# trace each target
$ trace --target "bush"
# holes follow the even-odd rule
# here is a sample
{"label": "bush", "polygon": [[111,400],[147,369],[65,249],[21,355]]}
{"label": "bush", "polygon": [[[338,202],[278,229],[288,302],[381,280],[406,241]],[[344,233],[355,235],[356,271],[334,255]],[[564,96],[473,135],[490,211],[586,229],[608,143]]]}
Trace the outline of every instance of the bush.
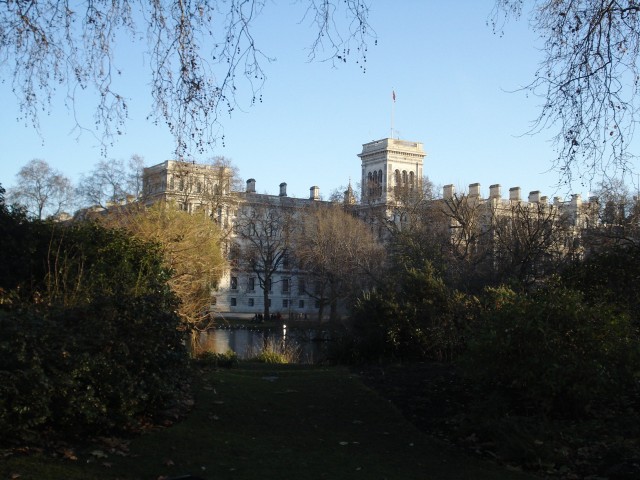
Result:
{"label": "bush", "polygon": [[167,273],[155,248],[129,239],[125,234],[90,225],[81,225],[68,228],[50,225],[47,235],[50,248],[39,252],[34,262],[49,272],[44,279],[37,276],[16,279],[13,291],[0,291],[0,424],[6,441],[23,435],[29,430],[44,425],[55,427],[58,431],[91,434],[128,428],[141,416],[155,415],[173,402],[186,373],[188,359],[183,334],[178,330],[179,320],[175,313],[176,301],[166,285]]}
{"label": "bush", "polygon": [[637,333],[627,316],[616,312],[606,305],[588,305],[580,293],[557,284],[530,296],[515,293],[507,288],[487,289],[481,321],[470,342],[463,366],[466,373],[485,389],[498,391],[512,401],[511,405],[551,415],[583,415],[604,402],[616,402],[623,392],[636,388],[640,366],[640,345]]}
{"label": "bush", "polygon": [[267,338],[262,347],[255,351],[251,351],[249,355],[252,361],[271,364],[282,364],[297,363],[300,356],[300,350],[298,346],[290,341],[283,345],[282,343],[272,338]]}
{"label": "bush", "polygon": [[405,360],[423,360],[427,359],[440,361],[454,359],[464,348],[464,330],[472,307],[471,298],[447,288],[430,263],[426,262],[421,268],[410,267],[399,271],[393,281],[394,287],[389,286],[363,294],[355,303],[352,314],[350,330],[333,351],[333,358],[342,361],[365,362],[385,358],[395,358]]}
{"label": "bush", "polygon": [[224,353],[217,353],[206,351],[199,353],[196,358],[201,365],[217,368],[235,368],[238,364],[238,357],[236,353],[231,350]]}

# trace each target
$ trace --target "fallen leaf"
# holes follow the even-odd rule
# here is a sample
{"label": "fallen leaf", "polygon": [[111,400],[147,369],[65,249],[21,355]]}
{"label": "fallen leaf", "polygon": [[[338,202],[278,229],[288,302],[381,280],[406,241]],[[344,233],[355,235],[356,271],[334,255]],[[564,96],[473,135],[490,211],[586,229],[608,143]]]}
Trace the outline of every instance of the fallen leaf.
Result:
{"label": "fallen leaf", "polygon": [[91,453],[92,456],[99,458],[108,458],[108,455],[103,452],[104,451],[98,450],[93,450]]}
{"label": "fallen leaf", "polygon": [[76,456],[74,451],[70,449],[64,449],[63,452],[63,458],[74,461],[78,460],[77,456]]}

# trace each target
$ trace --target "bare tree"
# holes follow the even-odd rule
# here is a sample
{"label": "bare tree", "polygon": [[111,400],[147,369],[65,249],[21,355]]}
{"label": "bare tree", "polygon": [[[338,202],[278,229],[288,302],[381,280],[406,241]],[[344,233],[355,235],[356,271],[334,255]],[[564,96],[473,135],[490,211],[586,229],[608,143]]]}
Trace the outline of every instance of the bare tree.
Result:
{"label": "bare tree", "polygon": [[617,245],[638,245],[640,241],[640,196],[632,195],[628,187],[621,178],[607,178],[598,183],[597,187],[592,193],[592,198],[590,204],[592,219],[588,227],[585,231],[582,239],[587,251],[601,250],[606,247]]}
{"label": "bare tree", "polygon": [[530,284],[555,272],[562,263],[573,256],[573,231],[570,227],[569,220],[556,206],[543,202],[530,202],[510,201],[501,203],[495,202],[489,203],[492,217],[489,231],[485,238],[492,243],[493,262],[496,281],[504,282],[510,279],[516,279],[524,285]]}
{"label": "bare tree", "polygon": [[[243,270],[253,272],[258,279],[259,286],[263,292],[264,307],[263,312],[266,319],[270,317],[270,294],[275,282],[276,274],[284,265],[290,250],[291,236],[294,226],[293,217],[294,213],[291,209],[281,203],[283,199],[244,204],[239,210],[235,224],[235,230],[238,242],[232,250],[232,267],[241,267]],[[233,266],[233,261],[241,263]]]}
{"label": "bare tree", "polygon": [[176,202],[179,208],[186,211],[205,210],[212,220],[218,224],[222,231],[223,236],[227,237],[231,232],[230,213],[238,207],[238,198],[233,194],[242,190],[242,182],[238,169],[229,158],[221,156],[212,157],[207,163],[197,164],[193,162],[177,161],[172,164],[168,180],[168,198]]}
{"label": "bare tree", "polygon": [[466,194],[455,194],[444,198],[440,202],[442,213],[447,218],[448,237],[449,245],[445,251],[446,261],[448,265],[446,274],[448,279],[453,285],[466,290],[475,288],[487,278],[492,272],[492,254],[489,244],[484,240],[489,231],[482,226],[490,223],[490,212],[487,212],[485,203],[477,197]]}
{"label": "bare tree", "polygon": [[144,159],[143,157],[137,154],[133,154],[127,162],[126,185],[126,191],[135,198],[139,198],[143,192],[143,181]]}
{"label": "bare tree", "polygon": [[371,285],[377,273],[382,270],[384,256],[381,245],[366,225],[340,205],[311,205],[305,210],[301,220],[304,226],[296,231],[293,254],[300,267],[307,277],[313,281],[313,290],[305,292],[320,302],[319,319],[322,320],[325,304],[330,306],[330,320],[334,321],[338,319],[339,302],[346,298],[353,298]]}
{"label": "bare tree", "polygon": [[546,128],[559,129],[553,140],[559,152],[553,166],[559,171],[562,181],[570,181],[577,177],[590,181],[605,172],[611,176],[622,175],[630,172],[635,157],[630,149],[635,128],[638,122],[640,63],[640,3],[635,0],[535,0],[529,3],[522,0],[496,0],[492,17],[494,30],[499,30],[510,17],[521,17],[524,5],[531,5],[531,24],[544,41],[544,56],[533,81],[524,88],[543,99],[542,108],[531,132],[537,132]]}
{"label": "bare tree", "polygon": [[[48,107],[58,88],[63,88],[73,110],[78,101],[77,92],[89,89],[97,94],[94,116],[96,131],[76,123],[78,130],[94,131],[105,146],[124,131],[130,100],[116,87],[117,79],[128,74],[119,67],[115,57],[115,44],[127,39],[134,45],[145,45],[149,63],[153,118],[166,123],[176,141],[176,156],[181,159],[190,148],[201,152],[222,136],[220,115],[230,114],[237,106],[262,101],[261,91],[266,77],[262,65],[272,60],[256,43],[252,28],[266,4],[265,0],[162,1],[103,0],[81,3],[65,0],[19,1],[3,2],[0,11],[0,64],[5,66],[23,116],[37,128],[39,114]],[[301,20],[309,24],[315,34],[311,42],[309,57],[341,63],[354,52],[360,60],[366,58],[367,40],[373,35],[368,23],[368,7],[364,0],[302,0]]]}
{"label": "bare tree", "polygon": [[9,197],[14,201],[26,207],[28,212],[38,219],[42,219],[46,216],[55,216],[63,212],[65,208],[72,207],[74,190],[70,180],[59,172],[51,168],[45,160],[35,159],[20,169],[17,175],[17,186],[9,190]]}
{"label": "bare tree", "polygon": [[82,176],[77,190],[78,194],[88,206],[99,206],[104,208],[117,203],[123,203],[131,199],[137,199],[142,189],[142,178],[143,158],[134,154],[127,163],[121,160],[101,160],[89,174]]}

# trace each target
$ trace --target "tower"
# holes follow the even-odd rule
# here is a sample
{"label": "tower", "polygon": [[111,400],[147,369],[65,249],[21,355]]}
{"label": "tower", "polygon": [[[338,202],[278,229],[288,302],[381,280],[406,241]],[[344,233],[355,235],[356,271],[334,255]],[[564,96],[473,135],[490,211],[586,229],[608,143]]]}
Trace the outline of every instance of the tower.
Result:
{"label": "tower", "polygon": [[361,158],[362,174],[361,182],[362,194],[362,201],[367,203],[382,204],[390,203],[397,199],[401,192],[408,192],[420,189],[422,185],[423,165],[425,154],[422,143],[389,138],[383,139],[363,144],[362,153],[357,155]]}

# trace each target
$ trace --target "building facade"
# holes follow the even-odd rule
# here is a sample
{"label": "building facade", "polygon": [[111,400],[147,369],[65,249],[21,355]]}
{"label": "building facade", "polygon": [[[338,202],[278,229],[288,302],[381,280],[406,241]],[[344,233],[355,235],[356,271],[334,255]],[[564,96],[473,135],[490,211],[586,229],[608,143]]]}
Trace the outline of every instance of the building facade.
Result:
{"label": "building facade", "polygon": [[[144,170],[144,201],[149,204],[159,201],[174,201],[178,208],[191,212],[204,210],[221,227],[223,234],[222,247],[229,260],[229,266],[213,295],[213,309],[217,315],[249,318],[263,313],[267,301],[270,313],[287,318],[318,318],[324,298],[310,283],[308,276],[291,261],[281,238],[285,236],[285,224],[300,215],[310,206],[328,206],[334,203],[321,200],[319,187],[311,186],[308,198],[292,198],[287,195],[286,183],[280,183],[278,195],[256,193],[256,179],[249,179],[242,192],[232,188],[232,171],[223,165],[206,165],[170,160]],[[483,197],[480,184],[470,184],[467,193],[457,194],[453,185],[446,185],[440,198],[434,200],[443,210],[447,224],[442,228],[451,235],[451,248],[455,249],[463,232],[461,218],[456,218],[456,208],[474,208],[476,226],[484,243],[478,242],[473,248],[490,248],[496,259],[500,257],[500,245],[495,226],[500,222],[515,232],[515,215],[527,215],[553,222],[569,222],[568,234],[562,238],[546,239],[558,243],[556,252],[576,251],[575,239],[583,228],[595,221],[592,203],[583,202],[579,195],[574,195],[568,203],[556,198],[551,202],[539,192],[531,192],[526,201],[522,199],[519,187],[510,188],[508,198],[503,198],[500,184],[490,186],[488,196]],[[350,184],[344,196],[345,208],[351,208],[355,216],[372,224],[393,221],[398,204],[423,189],[425,154],[422,143],[389,138],[363,144],[359,155],[362,173],[359,200]],[[257,242],[263,242],[255,250],[269,253],[264,259],[257,252],[251,262],[241,259],[238,251],[250,249]]]}

